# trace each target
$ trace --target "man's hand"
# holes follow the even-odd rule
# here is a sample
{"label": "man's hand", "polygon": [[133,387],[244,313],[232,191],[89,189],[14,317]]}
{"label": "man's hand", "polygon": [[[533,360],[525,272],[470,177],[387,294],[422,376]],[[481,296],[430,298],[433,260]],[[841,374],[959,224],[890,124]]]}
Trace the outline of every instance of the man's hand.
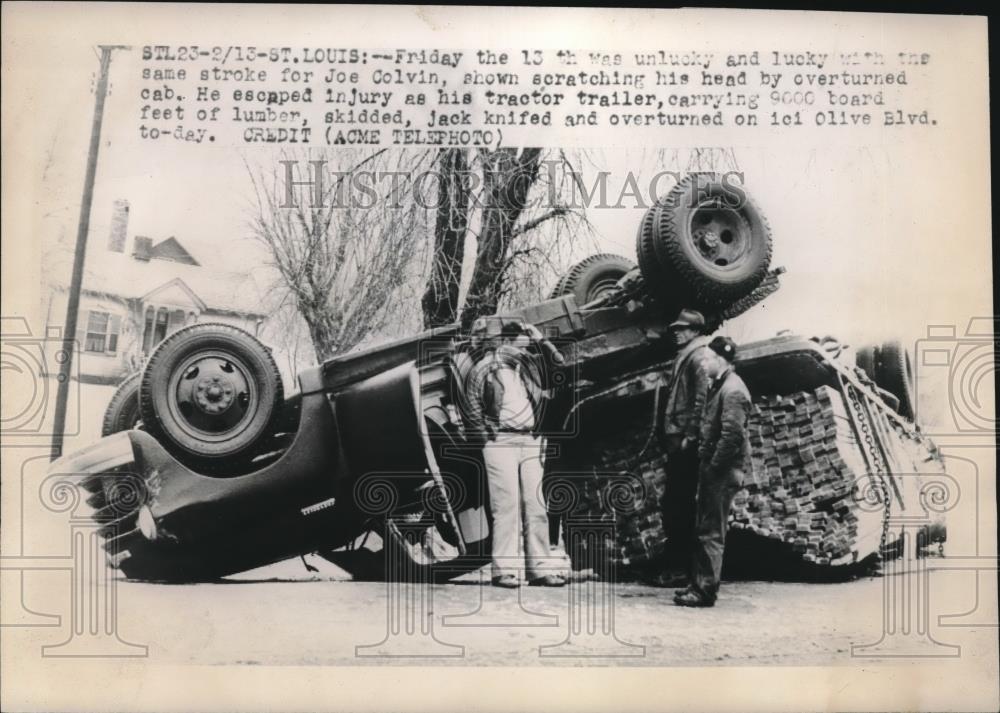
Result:
{"label": "man's hand", "polygon": [[683,450],[683,440],[678,434],[666,434],[662,436],[663,447],[668,456],[676,455]]}
{"label": "man's hand", "polygon": [[543,335],[538,328],[534,324],[528,323],[524,323],[523,326],[525,332],[529,337],[531,339],[535,341],[540,341],[544,339]]}
{"label": "man's hand", "polygon": [[550,360],[556,365],[560,365],[565,362],[565,358],[554,344],[544,336],[538,328],[534,325],[526,322],[523,326],[526,333],[530,339],[540,345],[547,353]]}

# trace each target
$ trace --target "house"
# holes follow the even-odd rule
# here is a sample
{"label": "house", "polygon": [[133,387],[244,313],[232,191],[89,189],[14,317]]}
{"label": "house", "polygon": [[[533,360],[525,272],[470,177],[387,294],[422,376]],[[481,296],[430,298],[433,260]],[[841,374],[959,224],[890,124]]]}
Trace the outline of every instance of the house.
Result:
{"label": "house", "polygon": [[[256,335],[267,316],[263,310],[261,291],[250,273],[229,272],[204,267],[175,236],[157,241],[147,236],[135,236],[130,245],[127,236],[128,202],[115,200],[110,236],[106,244],[88,249],[80,300],[77,336],[80,381],[85,383],[117,384],[128,374],[139,369],[155,347],[167,336],[183,326],[198,322],[219,322],[236,326]],[[60,327],[64,324],[68,293],[66,284],[54,284],[46,317],[49,325]],[[60,257],[71,262],[72,254]],[[57,265],[52,272],[62,272]]]}

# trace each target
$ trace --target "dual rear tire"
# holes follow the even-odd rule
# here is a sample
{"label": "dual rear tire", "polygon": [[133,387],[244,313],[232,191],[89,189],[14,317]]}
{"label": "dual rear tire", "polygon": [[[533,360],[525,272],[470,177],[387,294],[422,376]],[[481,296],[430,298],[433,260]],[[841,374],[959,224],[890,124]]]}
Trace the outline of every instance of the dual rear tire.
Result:
{"label": "dual rear tire", "polygon": [[283,386],[278,368],[269,350],[249,333],[229,325],[204,323],[182,328],[162,341],[150,357],[142,373],[130,376],[119,386],[105,413],[103,435],[134,428],[139,424],[176,457],[188,466],[205,472],[238,471],[247,465],[276,427],[283,400]]}
{"label": "dual rear tire", "polygon": [[915,391],[913,370],[909,353],[899,341],[892,340],[878,345],[865,346],[857,350],[855,360],[856,366],[868,376],[880,388],[892,397],[885,400],[901,415],[911,420],[915,418]]}
{"label": "dual rear tire", "polygon": [[663,298],[679,306],[713,310],[721,309],[748,295],[762,282],[768,271],[772,249],[771,231],[764,215],[744,191],[721,181],[707,181],[692,173],[679,183],[649,211],[640,225],[637,246],[647,283]]}
{"label": "dual rear tire", "polygon": [[105,411],[102,427],[102,436],[108,436],[118,432],[140,428],[142,423],[139,413],[139,390],[141,382],[141,372],[134,372],[125,378],[119,385],[113,395]]}
{"label": "dual rear tire", "polygon": [[584,306],[613,292],[619,281],[627,274],[636,268],[635,263],[625,257],[614,254],[603,253],[591,256],[572,267],[559,281],[550,293],[550,299],[571,293],[579,306]]}
{"label": "dual rear tire", "polygon": [[[768,272],[772,249],[771,230],[763,214],[743,190],[720,181],[707,181],[694,173],[678,183],[669,193],[645,212],[635,240],[638,263],[647,293],[672,313],[684,308],[694,308],[709,312],[719,312],[748,295],[761,284]],[[571,269],[559,280],[550,297],[572,294],[581,307],[610,292],[619,280],[636,267],[631,261],[618,255],[601,254],[588,257]]]}

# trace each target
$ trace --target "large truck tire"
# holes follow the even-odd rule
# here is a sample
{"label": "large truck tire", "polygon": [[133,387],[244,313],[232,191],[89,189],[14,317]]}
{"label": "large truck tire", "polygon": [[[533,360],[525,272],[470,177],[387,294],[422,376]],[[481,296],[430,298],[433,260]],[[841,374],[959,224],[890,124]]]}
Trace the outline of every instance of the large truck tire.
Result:
{"label": "large truck tire", "polygon": [[572,293],[579,306],[583,306],[607,294],[614,289],[620,279],[637,267],[630,259],[614,254],[598,254],[589,257],[572,267],[559,281],[551,293],[550,298]]}
{"label": "large truck tire", "polygon": [[205,323],[182,328],[165,339],[152,354],[143,373],[140,395],[140,411],[145,429],[179,459],[191,467],[211,471],[238,469],[254,456],[256,448],[271,435],[283,401],[283,387],[279,371],[269,350],[249,333],[229,325]]}
{"label": "large truck tire", "polygon": [[[768,271],[772,249],[771,230],[763,214],[745,193],[740,194],[719,181],[698,180],[699,176],[691,175],[678,183],[655,207],[654,234],[646,241],[652,243],[658,268],[665,276],[664,288],[686,307],[721,308],[749,294],[762,282]],[[649,268],[648,248],[640,245],[643,263]],[[651,276],[643,274],[649,283]]]}
{"label": "large truck tire", "polygon": [[878,347],[873,345],[868,345],[860,348],[856,351],[855,360],[856,366],[864,372],[872,382],[877,383],[878,376],[876,367],[878,362]]}
{"label": "large truck tire", "polygon": [[879,350],[879,357],[876,369],[876,383],[898,399],[898,412],[905,417],[912,420],[915,414],[914,381],[911,360],[908,352],[899,341],[887,341],[882,344]]}
{"label": "large truck tire", "polygon": [[910,358],[908,353],[899,341],[891,340],[878,345],[870,345],[858,348],[854,362],[876,385],[883,400],[901,415],[912,420],[915,414],[914,379]]}
{"label": "large truck tire", "polygon": [[660,264],[655,249],[655,243],[657,239],[656,223],[658,207],[654,206],[649,208],[640,223],[636,238],[636,250],[639,267],[647,289],[653,296],[662,301],[666,301],[669,306],[680,306],[672,304],[677,300],[669,276]]}
{"label": "large truck tire", "polygon": [[141,372],[136,372],[126,377],[119,385],[113,395],[105,411],[102,427],[102,436],[108,436],[123,431],[135,429],[141,422],[139,404],[139,394],[141,382]]}

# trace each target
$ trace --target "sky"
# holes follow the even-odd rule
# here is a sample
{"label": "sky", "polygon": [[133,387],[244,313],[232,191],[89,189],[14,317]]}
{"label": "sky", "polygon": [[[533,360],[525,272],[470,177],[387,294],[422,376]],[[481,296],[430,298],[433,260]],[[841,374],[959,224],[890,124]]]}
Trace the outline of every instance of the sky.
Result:
{"label": "sky", "polygon": [[[735,336],[762,337],[781,329],[842,336],[848,340],[920,336],[927,324],[955,321],[987,306],[990,274],[981,268],[989,254],[990,239],[987,224],[978,236],[952,236],[953,212],[962,210],[950,188],[962,181],[962,163],[942,154],[940,141],[915,152],[913,142],[887,141],[880,145],[851,146],[842,144],[793,145],[784,150],[758,146],[718,145],[742,172],[744,185],[771,223],[774,247],[773,264],[786,267],[781,290],[740,324]],[[116,56],[106,115],[91,222],[91,249],[104,249],[113,199],[126,198],[131,205],[129,233],[160,239],[175,235],[203,264],[231,270],[259,270],[264,258],[248,235],[252,204],[247,164],[274,159],[250,148],[141,142],[134,129],[133,105],[122,97],[132,91],[135,56]],[[80,140],[89,128],[88,87],[76,86],[54,110],[64,115],[47,150],[51,157],[43,177],[50,199],[45,238],[74,236],[84,158]],[[608,173],[608,194],[613,204],[630,170],[644,187],[658,170],[682,168],[672,156],[689,154],[666,137],[657,149],[586,148],[582,169],[584,184],[591,185],[601,170]],[[634,257],[635,233],[643,212],[641,207],[591,207],[586,213],[596,232],[596,250]],[[974,185],[968,201],[982,200],[986,188]]]}

